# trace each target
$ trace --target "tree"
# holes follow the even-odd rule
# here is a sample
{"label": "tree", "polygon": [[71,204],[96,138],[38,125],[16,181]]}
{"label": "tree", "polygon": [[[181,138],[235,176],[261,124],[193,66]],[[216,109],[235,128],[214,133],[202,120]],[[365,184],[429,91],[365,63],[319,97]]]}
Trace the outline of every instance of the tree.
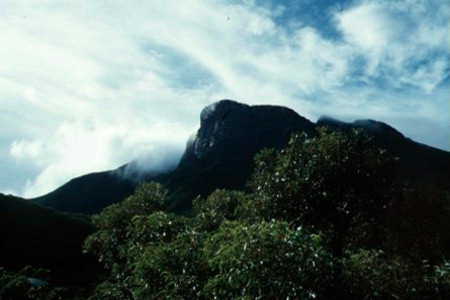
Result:
{"label": "tree", "polygon": [[343,254],[344,242],[350,230],[366,224],[375,224],[392,202],[396,188],[393,182],[394,159],[385,151],[376,147],[373,141],[360,131],[342,132],[320,128],[316,137],[310,138],[304,134],[293,135],[286,149],[278,153],[272,150],[264,151],[256,157],[256,170],[250,184],[255,194],[254,210],[267,220],[276,219],[289,221],[294,227],[302,224],[330,233],[334,255],[340,256]]}
{"label": "tree", "polygon": [[205,255],[212,273],[204,289],[204,296],[209,299],[259,299],[264,298],[323,299],[332,280],[333,258],[324,246],[323,241],[320,235],[310,234],[302,228],[291,229],[287,223],[275,221],[258,223],[250,225],[236,221],[232,222],[226,221],[217,232],[209,237],[205,244]]}
{"label": "tree", "polygon": [[[145,183],[138,188],[134,194],[123,201],[105,208],[102,213],[93,217],[93,221],[98,230],[85,240],[84,251],[97,257],[106,269],[106,273],[102,281],[97,287],[92,299],[134,299],[135,289],[132,276],[133,270],[132,265],[138,258],[140,254],[139,250],[144,247],[143,243],[158,239],[165,233],[164,227],[170,226],[171,218],[161,211],[166,209],[167,190],[157,183]],[[153,231],[158,225],[160,231]]]}
{"label": "tree", "polygon": [[104,264],[107,269],[111,269],[113,264],[125,259],[119,251],[121,245],[127,242],[127,238],[128,226],[132,223],[132,219],[138,216],[147,216],[154,212],[166,210],[167,190],[157,183],[145,183],[136,189],[135,193],[123,201],[112,205],[104,209],[101,214],[93,216],[92,220],[97,228],[96,232],[88,237],[85,242],[84,251],[93,254],[98,257],[98,260]]}
{"label": "tree", "polygon": [[202,289],[210,273],[202,250],[205,237],[204,233],[193,231],[195,230],[187,230],[179,233],[174,239],[165,242],[150,244],[142,249],[142,253],[133,264],[133,270],[132,281],[135,287],[135,299],[197,299],[202,298]]}
{"label": "tree", "polygon": [[206,199],[199,197],[193,201],[193,205],[195,216],[194,222],[200,231],[211,232],[217,230],[224,221],[243,220],[254,220],[254,216],[251,215],[251,207],[253,200],[253,195],[239,191],[231,191],[220,189],[210,194]]}

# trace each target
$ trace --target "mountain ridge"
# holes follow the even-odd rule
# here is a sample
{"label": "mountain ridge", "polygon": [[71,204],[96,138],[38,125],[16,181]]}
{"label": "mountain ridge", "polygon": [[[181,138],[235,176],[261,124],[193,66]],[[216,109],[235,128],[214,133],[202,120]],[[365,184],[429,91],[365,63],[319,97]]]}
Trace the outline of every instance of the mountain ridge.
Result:
{"label": "mountain ridge", "polygon": [[92,214],[100,212],[102,208],[119,201],[131,194],[139,183],[145,181],[155,181],[166,185],[171,193],[171,208],[176,211],[188,210],[191,206],[191,200],[198,195],[205,196],[216,188],[243,189],[251,173],[254,155],[263,148],[271,148],[280,149],[284,147],[293,133],[302,131],[314,136],[316,128],[325,126],[333,130],[341,130],[362,129],[375,139],[376,144],[400,157],[402,175],[413,180],[422,180],[425,174],[431,174],[429,179],[445,185],[450,171],[450,153],[442,150],[418,143],[406,137],[399,131],[385,123],[369,119],[357,120],[349,123],[323,116],[315,123],[303,117],[290,108],[273,105],[249,105],[225,99],[204,107],[200,115],[200,128],[188,142],[184,153],[175,169],[165,173],[144,173],[139,180],[118,176],[120,170],[132,164],[132,162],[114,170],[89,174],[73,179],[56,190],[37,198],[31,200],[42,205],[63,211]]}

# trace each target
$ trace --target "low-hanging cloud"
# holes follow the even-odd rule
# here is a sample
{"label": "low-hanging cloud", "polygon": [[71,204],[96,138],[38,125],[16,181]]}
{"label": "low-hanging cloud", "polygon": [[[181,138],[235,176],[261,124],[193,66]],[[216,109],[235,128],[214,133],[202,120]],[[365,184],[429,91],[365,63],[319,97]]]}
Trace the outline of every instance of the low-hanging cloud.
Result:
{"label": "low-hanging cloud", "polygon": [[178,144],[165,144],[163,145],[158,145],[153,149],[147,149],[147,151],[125,165],[115,170],[115,174],[125,179],[137,182],[144,180],[151,176],[162,174],[174,170],[177,166],[184,152],[184,147],[182,147]]}
{"label": "low-hanging cloud", "polygon": [[0,176],[0,191],[14,189],[15,193],[30,197],[46,193],[74,177],[90,172],[116,168],[132,160],[144,170],[157,170],[175,165],[189,136],[198,127],[199,113],[205,105],[223,98],[237,99],[252,104],[277,104],[289,106],[312,120],[324,114],[347,120],[358,118],[372,118],[387,122],[412,138],[449,150],[447,127],[450,121],[448,104],[449,80],[449,46],[448,21],[450,17],[450,8],[441,1],[406,0],[402,1],[356,1],[351,5],[332,5],[322,8],[335,34],[331,36],[318,24],[302,22],[302,14],[280,22],[290,9],[291,2],[259,1],[147,1],[132,3],[117,1],[33,1],[7,0],[0,3],[1,56],[0,73],[0,153],[4,154],[0,161],[11,172],[29,172],[13,185],[10,177]]}

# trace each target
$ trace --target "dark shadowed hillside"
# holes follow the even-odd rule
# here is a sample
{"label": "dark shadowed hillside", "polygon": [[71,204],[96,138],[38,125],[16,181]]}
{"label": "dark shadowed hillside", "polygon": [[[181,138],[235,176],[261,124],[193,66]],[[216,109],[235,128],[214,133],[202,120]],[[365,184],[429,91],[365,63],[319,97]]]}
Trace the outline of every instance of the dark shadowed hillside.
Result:
{"label": "dark shadowed hillside", "polygon": [[118,175],[115,171],[107,171],[105,172],[93,173],[75,178],[54,191],[45,195],[31,200],[42,205],[61,211],[92,214],[100,211],[105,207],[123,199],[134,191],[135,186],[135,182]]}
{"label": "dark shadowed hillside", "polygon": [[82,243],[86,236],[94,231],[94,227],[86,217],[61,213],[35,204],[30,201],[11,196],[0,195],[0,266],[14,269],[29,265],[51,269],[55,273],[55,277],[63,280],[80,282],[86,280],[90,277],[89,272],[95,264],[93,260],[81,253]]}

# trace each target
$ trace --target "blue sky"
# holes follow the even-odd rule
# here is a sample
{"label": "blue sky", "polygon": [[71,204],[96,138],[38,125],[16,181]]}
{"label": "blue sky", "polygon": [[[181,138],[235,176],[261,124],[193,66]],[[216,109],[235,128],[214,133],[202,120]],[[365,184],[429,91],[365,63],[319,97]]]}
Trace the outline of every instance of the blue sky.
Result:
{"label": "blue sky", "polygon": [[139,157],[146,168],[158,168],[163,164],[177,161],[189,136],[198,128],[200,111],[205,105],[226,97],[252,104],[276,104],[288,106],[313,121],[323,114],[349,121],[360,118],[370,118],[387,122],[412,139],[443,149],[450,150],[450,36],[449,32],[450,6],[447,1],[431,0],[375,0],[329,1],[324,0],[284,1],[255,0],[239,1],[210,0],[122,1],[66,1],[2,0],[0,4],[0,159],[0,191],[30,197],[48,192],[74,177],[90,172],[111,169]]}

